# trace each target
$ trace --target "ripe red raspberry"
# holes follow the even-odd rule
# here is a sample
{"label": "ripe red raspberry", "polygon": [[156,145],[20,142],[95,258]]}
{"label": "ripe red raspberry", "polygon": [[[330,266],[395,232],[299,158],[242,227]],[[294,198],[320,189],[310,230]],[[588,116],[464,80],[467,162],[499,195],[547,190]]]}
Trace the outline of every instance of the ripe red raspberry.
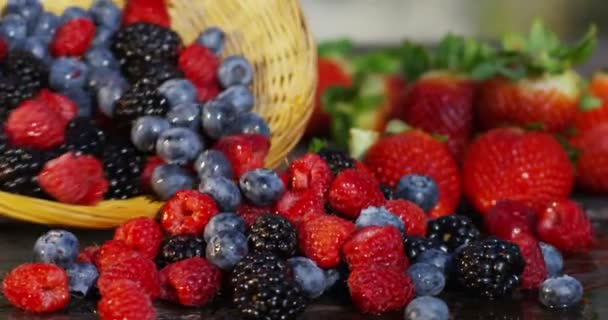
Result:
{"label": "ripe red raspberry", "polygon": [[7,274],[2,283],[2,289],[4,295],[11,305],[30,312],[53,312],[63,309],[68,303],[70,298],[69,291],[69,284],[66,272],[61,268],[55,265],[35,263],[36,264],[24,264],[17,267]]}
{"label": "ripe red raspberry", "polygon": [[402,308],[410,302],[414,296],[414,286],[410,278],[407,273],[397,269],[374,266],[368,266],[352,270],[349,276],[347,282],[352,301],[359,311],[366,313],[382,313],[397,310]]}
{"label": "ripe red raspberry", "polygon": [[252,227],[251,226],[259,216],[266,214],[272,213],[275,211],[271,208],[267,207],[258,207],[250,203],[244,202],[239,207],[235,213],[240,216],[245,222],[248,227]]}
{"label": "ripe red raspberry", "polygon": [[205,227],[211,218],[218,213],[218,209],[216,203],[210,196],[194,190],[183,190],[178,192],[166,202],[162,209],[161,218],[161,225],[166,232],[172,236],[184,234],[197,235],[203,232]]}
{"label": "ripe red raspberry", "polygon": [[359,230],[347,241],[343,245],[342,251],[346,261],[351,269],[373,265],[378,266],[393,268],[404,271],[408,264],[404,253],[403,238],[399,230],[392,226],[370,226]]}
{"label": "ripe red raspberry", "polygon": [[390,200],[385,203],[384,206],[387,210],[400,218],[403,222],[405,226],[405,231],[408,236],[425,236],[427,228],[427,217],[422,209],[412,202],[400,199],[398,200]]}
{"label": "ripe red raspberry", "polygon": [[572,252],[586,251],[593,245],[593,232],[591,224],[588,218],[582,208],[574,202],[568,199],[562,199],[562,200],[551,202],[542,210],[538,212],[538,220],[536,230],[541,241],[548,243],[563,251]]}
{"label": "ripe red raspberry", "polygon": [[142,217],[140,218],[135,218],[130,220],[116,229],[114,235],[114,240],[121,240],[128,246],[139,252],[146,258],[153,259],[157,256],[158,250],[163,239],[163,233],[157,222],[149,218]]}
{"label": "ripe red raspberry", "polygon": [[208,84],[217,83],[217,79],[216,76],[219,65],[219,60],[209,49],[197,44],[192,44],[182,50],[179,56],[178,63],[180,68],[186,77],[188,79],[198,87],[206,87]]}
{"label": "ripe red raspberry", "polygon": [[535,235],[536,218],[536,214],[532,208],[521,202],[509,200],[503,200],[490,209],[484,217],[484,222],[487,232],[491,235],[504,239],[509,239],[515,235],[523,233],[531,235]]}
{"label": "ripe red raspberry", "polygon": [[322,201],[327,199],[327,194],[333,178],[332,172],[329,166],[319,155],[313,153],[309,153],[292,162],[289,168],[289,174],[291,178],[291,186],[293,190],[314,190]]}
{"label": "ripe red raspberry", "polygon": [[258,134],[242,134],[224,137],[217,141],[214,147],[216,150],[220,151],[225,155],[232,167],[235,175],[237,178],[247,171],[264,167],[264,160],[268,153],[270,146],[270,141],[265,136]]}
{"label": "ripe red raspberry", "polygon": [[61,145],[65,139],[65,127],[66,121],[59,115],[38,100],[26,100],[11,112],[5,125],[5,129],[11,143],[17,146],[29,147],[39,149],[50,149]]}
{"label": "ripe red raspberry", "polygon": [[142,22],[159,25],[163,27],[169,28],[171,24],[171,21],[165,0],[129,0],[127,3],[123,12],[123,18],[122,23],[124,27],[134,23]]}
{"label": "ripe red raspberry", "polygon": [[100,247],[96,245],[91,245],[93,246],[89,246],[82,249],[81,250],[77,258],[77,262],[90,263],[95,264],[97,260],[97,256],[99,252],[100,248]]}
{"label": "ripe red raspberry", "polygon": [[283,183],[283,185],[289,188],[290,184],[291,178],[288,172],[286,171],[282,171],[277,173],[279,177]]}
{"label": "ripe red raspberry", "polygon": [[343,244],[356,230],[355,225],[351,222],[335,216],[325,215],[321,215],[301,223],[298,229],[298,233],[299,247],[302,253],[314,261],[320,268],[332,268],[338,266],[341,260],[341,249]]}
{"label": "ripe red raspberry", "polygon": [[202,102],[207,102],[214,99],[220,94],[221,90],[221,89],[219,85],[220,84],[215,81],[209,83],[201,85],[196,85],[197,99]]}
{"label": "ripe red raspberry", "polygon": [[194,257],[171,264],[167,266],[160,271],[161,287],[161,299],[167,300],[185,306],[199,307],[204,305],[211,301],[217,294],[221,286],[221,271],[205,259],[198,257]]}
{"label": "ripe red raspberry", "polygon": [[95,256],[95,264],[100,272],[109,267],[117,263],[134,258],[141,257],[140,253],[134,250],[122,241],[118,240],[111,240],[105,242],[99,249],[99,250]]}
{"label": "ripe red raspberry", "polygon": [[157,156],[151,156],[153,157],[148,157],[141,176],[141,183],[144,189],[151,192],[152,191],[150,183],[153,171],[159,166],[165,164],[164,160]]}
{"label": "ripe red raspberry", "polygon": [[139,256],[134,258],[128,259],[114,264],[101,270],[97,285],[102,296],[106,295],[106,289],[110,288],[112,283],[118,280],[130,280],[137,284],[142,291],[148,295],[149,295],[152,300],[156,299],[160,293],[160,281],[159,274],[154,263],[152,260]]}
{"label": "ripe red raspberry", "polygon": [[53,56],[58,57],[66,56],[81,57],[89,48],[95,36],[96,29],[93,20],[86,18],[77,18],[68,21],[57,29],[50,45],[50,49]]}
{"label": "ripe red raspberry", "polygon": [[538,289],[542,283],[546,280],[548,274],[541,249],[539,244],[535,237],[527,233],[518,233],[520,234],[515,234],[508,240],[518,245],[521,253],[526,263],[522,276],[522,280],[521,285],[523,289]]}
{"label": "ripe red raspberry", "polygon": [[332,183],[329,193],[329,202],[332,208],[347,218],[356,219],[362,210],[370,206],[381,206],[384,201],[384,196],[380,190],[377,180],[372,176],[356,169],[347,169],[338,174]]}
{"label": "ripe red raspberry", "polygon": [[319,198],[318,193],[314,190],[287,190],[280,198],[275,205],[276,212],[291,222],[296,227],[305,220],[313,216],[325,214],[325,210],[323,205],[323,201]]}
{"label": "ripe red raspberry", "polygon": [[61,116],[61,118],[65,120],[65,124],[77,116],[78,110],[78,105],[69,98],[61,94],[57,93],[51,91],[46,89],[42,89],[36,97],[36,99]]}
{"label": "ripe red raspberry", "polygon": [[98,304],[98,314],[101,320],[117,320],[119,319],[156,320],[156,312],[149,297],[143,292],[139,288],[136,283],[128,280],[118,280],[111,283],[105,288],[105,292]]}

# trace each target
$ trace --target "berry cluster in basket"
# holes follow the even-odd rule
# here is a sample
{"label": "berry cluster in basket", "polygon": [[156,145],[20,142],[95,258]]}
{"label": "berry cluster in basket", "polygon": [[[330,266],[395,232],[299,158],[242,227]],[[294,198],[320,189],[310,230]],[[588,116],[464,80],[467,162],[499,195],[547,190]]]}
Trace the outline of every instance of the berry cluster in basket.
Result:
{"label": "berry cluster in basket", "polygon": [[153,300],[160,299],[186,307],[210,305],[215,301],[226,301],[245,319],[293,319],[321,296],[349,297],[359,312],[375,314],[405,309],[405,319],[449,319],[448,305],[436,296],[448,289],[487,299],[509,298],[516,290],[537,291],[540,303],[553,309],[579,305],[584,291],[579,281],[563,273],[563,259],[560,252],[584,251],[592,244],[591,224],[582,209],[570,200],[558,197],[535,209],[517,200],[499,201],[483,214],[481,223],[476,225],[469,217],[475,214],[470,208],[454,215],[438,211],[450,194],[442,191],[443,180],[403,168],[394,188],[378,182],[398,172],[372,160],[376,153],[398,153],[407,160],[408,152],[425,152],[427,165],[449,172],[440,155],[449,153],[446,147],[425,134],[416,131],[382,138],[389,141],[408,136],[414,141],[408,150],[376,143],[369,151],[365,162],[360,162],[339,151],[326,148],[305,154],[291,162],[285,171],[275,172],[251,163],[249,157],[235,157],[232,163],[243,170],[237,185],[228,179],[218,179],[208,189],[179,191],[163,205],[158,221],[148,218],[135,218],[116,228],[113,239],[100,245],[80,249],[76,237],[67,231],[53,230],[39,238],[34,247],[35,262],[16,267],[3,280],[3,293],[14,306],[34,312],[51,312],[67,307],[70,295],[99,300],[98,313],[102,319],[155,319]]}
{"label": "berry cluster in basket", "polygon": [[164,0],[129,0],[122,11],[109,0],[96,0],[89,9],[69,7],[59,16],[44,10],[38,0],[9,1],[0,22],[0,120],[2,127],[0,138],[0,190],[17,194],[51,199],[70,204],[93,205],[102,199],[126,199],[146,193],[155,193],[160,199],[167,199],[180,189],[192,188],[200,176],[213,172],[215,164],[227,161],[222,153],[208,149],[222,149],[223,139],[252,135],[268,144],[270,130],[264,119],[252,112],[254,97],[250,89],[253,79],[253,67],[243,56],[235,55],[220,59],[226,37],[224,32],[215,26],[204,30],[194,43],[186,46],[178,34],[170,28],[169,14]]}

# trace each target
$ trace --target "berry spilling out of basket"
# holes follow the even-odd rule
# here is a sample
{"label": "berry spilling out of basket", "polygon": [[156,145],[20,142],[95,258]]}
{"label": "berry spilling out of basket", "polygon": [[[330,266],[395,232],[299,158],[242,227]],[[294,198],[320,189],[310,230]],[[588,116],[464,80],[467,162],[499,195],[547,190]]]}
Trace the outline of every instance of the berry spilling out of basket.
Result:
{"label": "berry spilling out of basket", "polygon": [[122,11],[109,0],[96,0],[89,9],[69,7],[59,16],[44,10],[38,1],[10,1],[0,22],[0,120],[3,124],[0,139],[0,190],[17,194],[50,199],[70,204],[93,205],[103,199],[125,199],[148,193],[166,201],[179,190],[195,188],[204,177],[215,177],[221,182],[207,183],[200,188],[231,187],[226,180],[240,176],[245,170],[262,167],[269,147],[270,130],[265,120],[253,112],[254,98],[251,88],[254,72],[246,57],[236,55],[220,58],[227,35],[214,26],[202,31],[193,44],[185,45],[177,33],[170,29],[170,20],[164,0],[130,0]]}

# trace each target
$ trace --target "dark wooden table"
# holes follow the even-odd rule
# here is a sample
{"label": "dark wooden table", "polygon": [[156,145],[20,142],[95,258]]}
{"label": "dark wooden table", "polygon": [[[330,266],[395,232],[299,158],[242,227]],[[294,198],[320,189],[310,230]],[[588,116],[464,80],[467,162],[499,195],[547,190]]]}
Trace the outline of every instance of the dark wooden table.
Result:
{"label": "dark wooden table", "polygon": [[[591,253],[567,257],[565,271],[581,280],[585,288],[585,296],[581,307],[565,311],[553,311],[542,307],[536,301],[536,296],[531,293],[517,293],[515,298],[490,302],[471,298],[457,292],[448,292],[441,296],[446,300],[453,315],[453,319],[480,320],[484,319],[511,320],[524,320],[549,319],[553,320],[588,319],[608,319],[608,198],[592,197],[576,197],[586,206],[588,214],[592,217],[597,235],[597,244]],[[0,272],[4,274],[14,267],[31,259],[31,249],[36,237],[46,231],[45,227],[2,221],[0,225]],[[402,312],[380,316],[359,315],[348,303],[348,299],[334,298],[324,299],[310,306],[300,319],[311,320],[333,319],[331,320],[403,319]],[[66,313],[47,315],[32,315],[13,309],[2,296],[0,302],[0,319],[47,320],[98,319],[94,313],[96,302],[85,300],[73,300]],[[157,302],[158,319],[179,319],[188,320],[199,319],[218,320],[239,319],[235,312],[219,304],[203,309],[190,309],[177,307]],[[84,245],[99,243],[111,238],[112,232],[106,231],[73,230],[79,237]]]}

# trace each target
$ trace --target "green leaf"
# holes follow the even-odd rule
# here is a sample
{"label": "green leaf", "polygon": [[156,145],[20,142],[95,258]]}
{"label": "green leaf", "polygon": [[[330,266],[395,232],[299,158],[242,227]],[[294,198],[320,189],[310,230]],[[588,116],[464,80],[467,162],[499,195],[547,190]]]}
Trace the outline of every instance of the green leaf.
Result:
{"label": "green leaf", "polygon": [[567,60],[569,64],[579,64],[585,62],[593,53],[597,46],[597,29],[595,25],[591,25],[590,27],[584,36],[577,44],[570,48],[566,47],[562,47],[556,50],[555,54],[563,60]]}
{"label": "green leaf", "polygon": [[361,159],[370,147],[379,139],[380,135],[378,132],[369,130],[364,130],[356,128],[351,128],[349,132],[350,135],[348,144],[349,148],[349,152],[350,156],[356,159]]}
{"label": "green leaf", "polygon": [[313,138],[309,145],[308,150],[308,152],[312,153],[316,153],[327,147],[328,143],[326,140],[318,138]]}
{"label": "green leaf", "polygon": [[526,48],[528,52],[534,53],[538,53],[552,50],[558,47],[560,43],[559,39],[555,33],[546,28],[544,24],[541,19],[535,19],[532,25],[528,41]]}
{"label": "green leaf", "polygon": [[385,129],[385,133],[388,134],[395,134],[411,130],[412,128],[411,126],[404,122],[400,120],[390,120],[387,124]]}
{"label": "green leaf", "polygon": [[562,135],[556,134],[554,136],[559,143],[560,143],[562,147],[565,151],[569,158],[572,163],[576,163],[577,160],[580,155],[580,154],[579,150],[570,144],[568,138]]}
{"label": "green leaf", "polygon": [[594,96],[588,93],[582,95],[580,99],[579,108],[580,110],[585,112],[594,110],[599,108],[604,103],[601,99]]}
{"label": "green leaf", "polygon": [[397,73],[401,66],[401,62],[398,53],[391,50],[380,50],[361,55],[353,59],[352,63],[356,72],[359,73],[392,74]]}
{"label": "green leaf", "polygon": [[348,88],[340,86],[330,86],[322,93],[321,98],[321,103],[323,107],[323,111],[333,114],[337,111],[337,107],[338,103],[348,101],[354,98],[356,91],[354,88]]}
{"label": "green leaf", "polygon": [[449,139],[448,136],[440,134],[434,133],[430,135],[436,140],[442,143],[446,143]]}
{"label": "green leaf", "polygon": [[329,41],[318,44],[318,52],[319,56],[325,57],[334,56],[338,56],[342,57],[351,54],[353,50],[354,46],[351,40],[347,39],[339,39],[337,40]]}
{"label": "green leaf", "polygon": [[424,73],[428,71],[431,67],[431,58],[427,49],[422,46],[404,40],[399,51],[402,72],[408,81],[414,81]]}
{"label": "green leaf", "polygon": [[494,77],[498,72],[498,67],[495,62],[491,61],[486,61],[477,65],[471,70],[470,74],[473,80],[482,81]]}
{"label": "green leaf", "polygon": [[527,40],[522,34],[513,32],[506,32],[502,37],[502,47],[506,50],[518,51],[522,51],[526,50],[527,46]]}

